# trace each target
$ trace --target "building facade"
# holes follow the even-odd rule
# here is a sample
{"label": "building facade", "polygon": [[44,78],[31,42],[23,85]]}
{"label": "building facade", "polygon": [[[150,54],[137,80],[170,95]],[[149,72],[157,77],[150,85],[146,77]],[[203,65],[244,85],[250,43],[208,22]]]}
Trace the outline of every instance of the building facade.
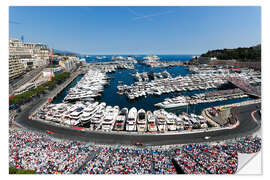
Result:
{"label": "building facade", "polygon": [[21,42],[17,39],[9,39],[9,79],[11,80],[23,74],[25,70],[29,67],[34,68],[46,65],[48,62],[50,54],[50,50],[48,49],[46,45],[42,44],[30,43],[25,43]]}
{"label": "building facade", "polygon": [[15,55],[9,55],[9,80],[15,79],[16,78],[20,76],[24,73],[24,69],[23,64],[20,63],[20,61],[19,56]]}
{"label": "building facade", "polygon": [[79,59],[76,57],[64,57],[66,58],[62,58],[59,62],[59,65],[65,69],[65,71],[68,71],[69,72],[73,70],[76,66],[77,62],[79,62]]}

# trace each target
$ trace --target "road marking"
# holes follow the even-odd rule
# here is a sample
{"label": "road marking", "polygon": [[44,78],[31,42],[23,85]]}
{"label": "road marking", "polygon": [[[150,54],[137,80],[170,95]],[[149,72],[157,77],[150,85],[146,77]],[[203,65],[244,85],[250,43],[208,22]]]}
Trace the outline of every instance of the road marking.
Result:
{"label": "road marking", "polygon": [[82,130],[85,128],[80,127],[72,126],[73,129],[77,129]]}
{"label": "road marking", "polygon": [[233,129],[239,126],[240,125],[240,121],[236,121],[238,122],[235,124],[230,128],[228,129]]}
{"label": "road marking", "polygon": [[47,130],[46,133],[51,134],[53,134],[53,131]]}
{"label": "road marking", "polygon": [[254,113],[258,110],[256,110],[252,112],[251,115],[253,119],[256,123],[258,123],[257,119],[254,117]]}

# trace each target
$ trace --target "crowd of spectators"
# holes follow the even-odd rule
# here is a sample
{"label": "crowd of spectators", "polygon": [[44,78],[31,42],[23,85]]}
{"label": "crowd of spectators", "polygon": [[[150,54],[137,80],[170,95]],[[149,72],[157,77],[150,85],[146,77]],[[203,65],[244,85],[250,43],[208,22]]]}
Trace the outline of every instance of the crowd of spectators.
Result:
{"label": "crowd of spectators", "polygon": [[236,151],[240,153],[247,153],[247,154],[259,152],[261,149],[261,138],[260,138],[256,136],[254,137],[248,137],[240,138],[236,143],[232,145],[232,148],[235,148]]}
{"label": "crowd of spectators", "polygon": [[[238,165],[238,153],[254,153],[260,151],[261,147],[261,138],[249,136],[248,137],[236,139],[230,144],[222,145],[192,144],[142,147],[132,146],[93,145],[87,145],[83,143],[75,141],[59,140],[53,139],[46,135],[20,129],[10,129],[9,134],[9,165],[18,169],[29,169],[33,170],[37,173],[48,174],[57,174],[55,173],[69,174],[75,172],[81,174],[176,174],[176,170],[175,166],[178,165],[186,174],[232,174],[236,172]],[[177,164],[173,164],[172,159],[176,160]]]}
{"label": "crowd of spectators", "polygon": [[208,173],[205,168],[203,168],[201,164],[197,163],[193,157],[190,153],[186,153],[184,149],[185,148],[180,148],[175,151],[175,155],[174,159],[176,160],[178,164],[184,172],[186,174],[208,174]]}
{"label": "crowd of spectators", "polygon": [[153,151],[153,163],[155,174],[176,174],[176,171],[171,159],[171,151],[163,150],[159,149],[161,150],[157,150]]}
{"label": "crowd of spectators", "polygon": [[53,140],[47,136],[41,134],[23,130],[16,130],[14,129],[9,131],[9,165],[16,168],[21,169],[29,169],[33,170],[38,173],[51,174],[60,173],[67,174],[71,173],[87,159],[89,153],[93,151],[92,147],[86,146],[80,142],[72,141],[62,141],[60,142]]}
{"label": "crowd of spectators", "polygon": [[206,98],[211,97],[215,97],[224,96],[228,95],[226,96],[238,95],[242,95],[243,93],[243,91],[238,88],[233,89],[223,90],[222,90],[210,92],[206,92],[205,95]]}
{"label": "crowd of spectators", "polygon": [[233,150],[232,150],[225,145],[218,145],[212,146],[200,144],[193,144],[191,145],[187,145],[183,146],[182,153],[187,154],[198,164],[198,167],[200,167],[205,170],[200,170],[198,173],[207,171],[205,172],[212,174],[232,174],[236,172],[238,164],[238,159],[237,152]]}
{"label": "crowd of spectators", "polygon": [[90,160],[79,172],[79,174],[104,174],[104,171],[113,151],[114,150],[110,147],[99,147],[96,152],[96,153],[95,157]]}
{"label": "crowd of spectators", "polygon": [[233,77],[229,77],[228,80],[239,87],[241,89],[249,93],[256,94],[260,96],[262,94],[258,94],[260,93],[260,86],[256,86],[258,87],[250,85],[247,81],[239,78]]}
{"label": "crowd of spectators", "polygon": [[123,147],[119,147],[121,148],[115,148],[113,153],[112,154],[111,162],[110,163],[107,167],[105,174],[152,174],[153,172],[151,167],[152,155],[151,151],[147,149],[142,149]]}

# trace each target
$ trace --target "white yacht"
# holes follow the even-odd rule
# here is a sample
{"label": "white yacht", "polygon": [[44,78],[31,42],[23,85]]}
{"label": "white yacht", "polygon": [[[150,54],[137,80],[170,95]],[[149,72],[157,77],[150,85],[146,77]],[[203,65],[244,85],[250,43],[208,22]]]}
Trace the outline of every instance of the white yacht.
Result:
{"label": "white yacht", "polygon": [[71,113],[69,117],[70,117],[71,120],[74,120],[79,121],[80,117],[80,116],[82,113],[82,111],[78,112],[79,111],[75,111]]}
{"label": "white yacht", "polygon": [[151,111],[147,111],[147,121],[148,119],[147,123],[147,127],[149,132],[156,132],[157,131],[156,120],[155,116],[153,115]]}
{"label": "white yacht", "polygon": [[147,121],[146,117],[146,113],[145,110],[141,109],[138,111],[137,124],[137,131],[140,132],[145,132],[147,130],[147,126],[146,121]]}
{"label": "white yacht", "polygon": [[115,122],[117,116],[119,112],[119,107],[117,106],[113,107],[109,106],[107,106],[105,110],[105,111],[101,127],[102,130],[107,131],[111,131],[113,128],[113,126]]}
{"label": "white yacht", "polygon": [[149,61],[153,61],[160,60],[160,58],[159,57],[155,55],[150,55],[152,56],[147,56],[142,59]]}
{"label": "white yacht", "polygon": [[123,131],[125,126],[125,124],[128,114],[128,110],[127,108],[123,108],[120,112],[118,116],[117,115],[116,120],[114,126],[114,130],[119,131]]}
{"label": "white yacht", "polygon": [[136,127],[137,113],[137,109],[134,107],[133,107],[129,110],[128,117],[126,124],[126,131],[136,131]]}
{"label": "white yacht", "polygon": [[160,110],[158,110],[154,111],[154,115],[156,116],[157,120],[157,125],[158,131],[162,132],[166,132],[167,130],[167,126],[164,114],[164,110],[162,109]]}
{"label": "white yacht", "polygon": [[184,122],[182,118],[181,117],[177,117],[176,120],[176,130],[180,131],[184,130]]}
{"label": "white yacht", "polygon": [[176,129],[176,124],[175,120],[177,116],[171,113],[169,113],[166,118],[167,126],[169,131],[175,131]]}
{"label": "white yacht", "polygon": [[187,106],[188,104],[188,102],[187,102],[185,97],[183,96],[179,96],[171,99],[170,98],[164,99],[166,100],[160,103],[155,104],[155,106],[156,106],[167,109],[170,108],[174,108],[178,107]]}
{"label": "white yacht", "polygon": [[91,118],[93,115],[90,113],[83,112],[80,116],[80,119],[81,123],[85,124],[86,123],[90,122]]}

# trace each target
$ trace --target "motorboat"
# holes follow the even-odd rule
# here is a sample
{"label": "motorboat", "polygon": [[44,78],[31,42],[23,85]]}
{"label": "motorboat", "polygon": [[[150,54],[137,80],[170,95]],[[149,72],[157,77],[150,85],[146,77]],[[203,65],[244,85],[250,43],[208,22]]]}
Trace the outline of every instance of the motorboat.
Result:
{"label": "motorboat", "polygon": [[136,127],[137,113],[137,109],[134,107],[133,107],[129,110],[128,117],[126,123],[126,131],[136,131]]}
{"label": "motorboat", "polygon": [[126,119],[128,114],[128,110],[127,108],[123,108],[120,112],[118,116],[117,115],[116,120],[114,126],[114,130],[117,131],[123,131],[125,126]]}
{"label": "motorboat", "polygon": [[175,131],[176,129],[176,124],[175,120],[177,116],[171,113],[169,113],[166,118],[166,120],[167,126],[169,131]]}
{"label": "motorboat", "polygon": [[164,101],[160,103],[155,104],[155,106],[156,106],[167,109],[169,108],[173,108],[187,106],[188,104],[188,103],[185,97],[183,96],[180,96],[170,99],[169,98]]}
{"label": "motorboat", "polygon": [[141,109],[138,111],[137,124],[137,131],[140,132],[145,132],[147,130],[147,126],[146,121],[147,121],[146,117],[146,113],[145,110]]}
{"label": "motorboat", "polygon": [[151,111],[147,111],[147,128],[149,132],[156,132],[157,131],[156,120],[155,116],[153,115]]}
{"label": "motorboat", "polygon": [[82,124],[84,124],[90,122],[92,116],[94,116],[90,113],[87,113],[85,112],[80,115],[80,120]]}

